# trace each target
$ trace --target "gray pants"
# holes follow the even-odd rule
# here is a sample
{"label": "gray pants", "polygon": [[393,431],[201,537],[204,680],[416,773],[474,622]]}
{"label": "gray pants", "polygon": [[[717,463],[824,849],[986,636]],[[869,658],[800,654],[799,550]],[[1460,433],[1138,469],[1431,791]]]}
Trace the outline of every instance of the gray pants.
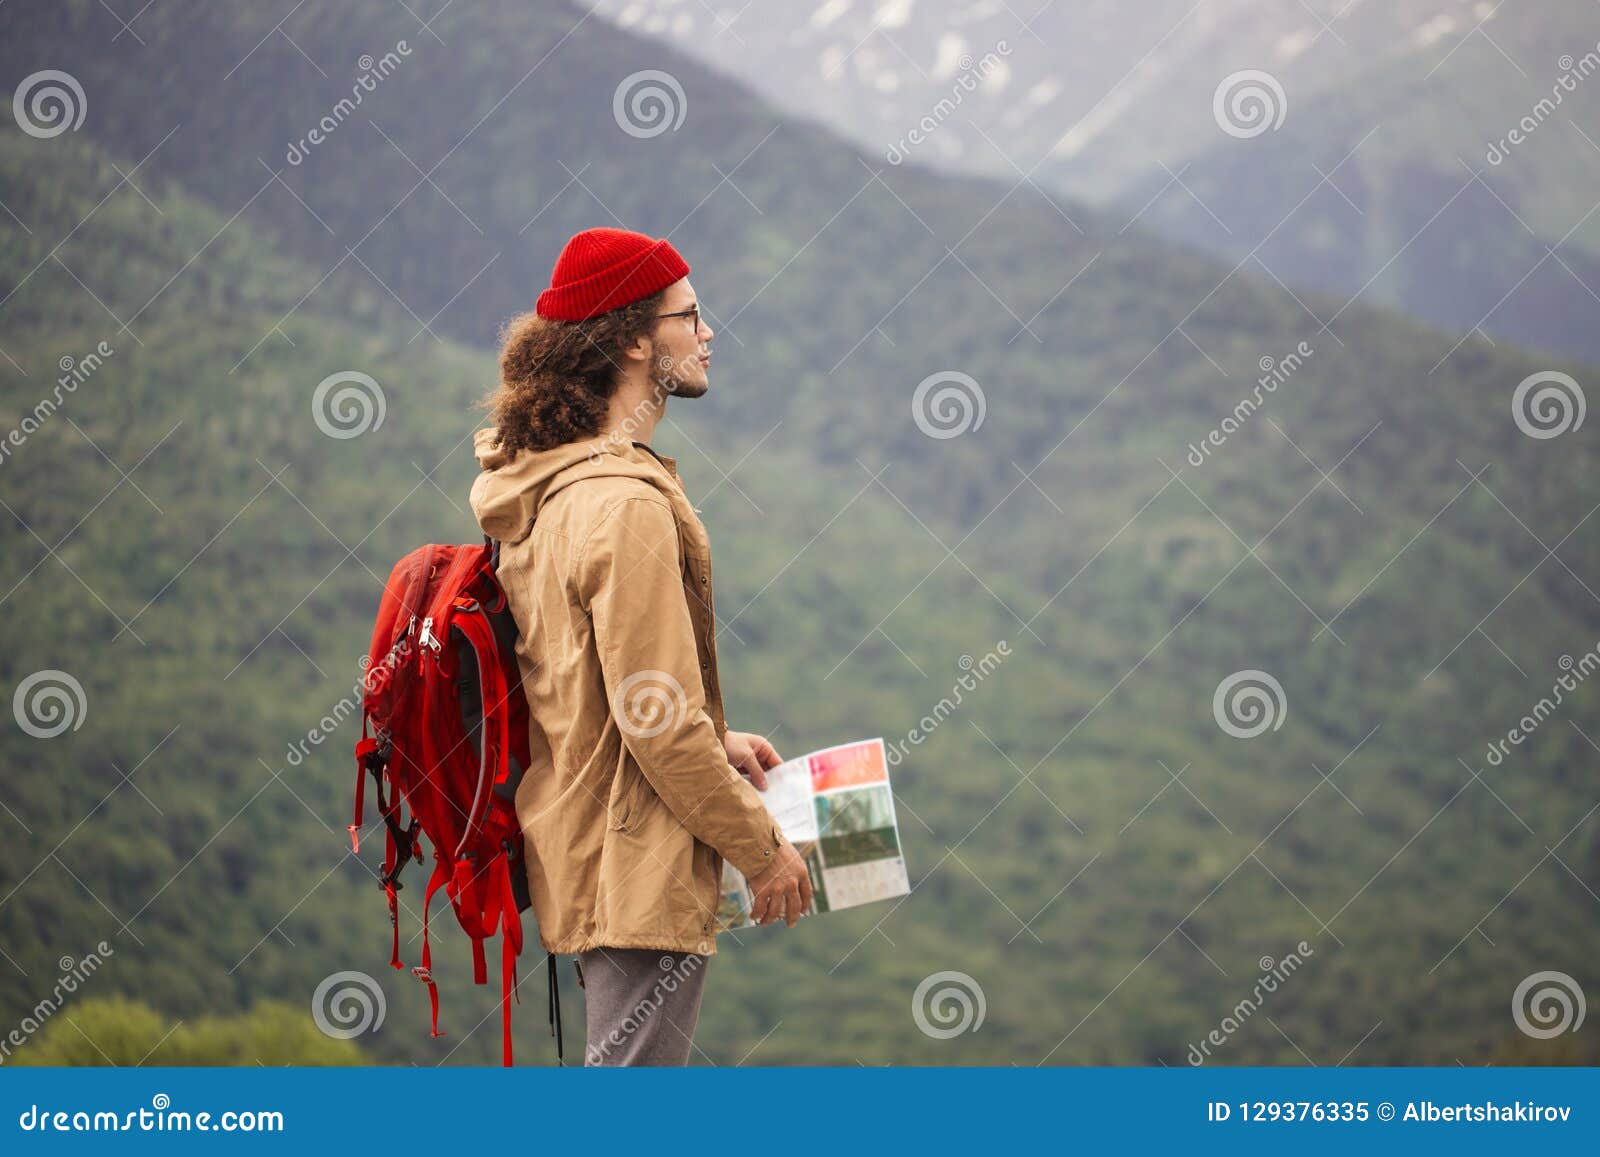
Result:
{"label": "gray pants", "polygon": [[587,1036],[585,1066],[686,1066],[700,1009],[708,959],[698,954],[649,949],[600,948],[578,954],[584,982]]}

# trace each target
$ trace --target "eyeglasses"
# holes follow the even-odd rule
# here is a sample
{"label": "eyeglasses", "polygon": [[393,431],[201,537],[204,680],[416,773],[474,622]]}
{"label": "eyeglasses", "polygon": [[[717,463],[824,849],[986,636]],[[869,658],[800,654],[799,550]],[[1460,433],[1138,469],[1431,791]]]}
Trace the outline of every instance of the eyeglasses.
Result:
{"label": "eyeglasses", "polygon": [[687,309],[671,313],[656,315],[660,319],[665,319],[681,317],[692,317],[692,327],[697,333],[700,325],[700,313],[698,304]]}

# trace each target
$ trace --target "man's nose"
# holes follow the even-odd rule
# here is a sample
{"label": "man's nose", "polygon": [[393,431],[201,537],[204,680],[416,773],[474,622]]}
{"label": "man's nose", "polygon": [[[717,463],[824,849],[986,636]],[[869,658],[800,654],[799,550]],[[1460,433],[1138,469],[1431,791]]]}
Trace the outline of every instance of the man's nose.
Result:
{"label": "man's nose", "polygon": [[697,335],[698,339],[701,343],[709,343],[714,337],[714,332],[707,322],[705,322],[702,318]]}

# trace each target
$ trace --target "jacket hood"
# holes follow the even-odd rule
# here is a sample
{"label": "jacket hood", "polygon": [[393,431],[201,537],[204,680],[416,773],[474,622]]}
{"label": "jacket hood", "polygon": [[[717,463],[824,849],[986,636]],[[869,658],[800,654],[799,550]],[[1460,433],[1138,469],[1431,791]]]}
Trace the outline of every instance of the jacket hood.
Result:
{"label": "jacket hood", "polygon": [[541,509],[554,495],[580,479],[606,476],[639,478],[665,491],[674,484],[669,458],[658,458],[652,450],[606,437],[571,443],[543,451],[523,450],[512,455],[493,445],[498,427],[484,427],[474,432],[474,451],[482,471],[473,482],[469,502],[483,533],[500,542],[515,543],[526,537]]}

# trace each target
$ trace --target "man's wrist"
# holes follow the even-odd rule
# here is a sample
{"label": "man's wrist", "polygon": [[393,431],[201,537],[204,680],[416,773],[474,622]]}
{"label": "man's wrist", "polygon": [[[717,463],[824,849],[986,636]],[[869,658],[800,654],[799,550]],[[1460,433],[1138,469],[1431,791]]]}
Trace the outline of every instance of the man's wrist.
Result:
{"label": "man's wrist", "polygon": [[769,823],[766,835],[752,847],[739,849],[739,858],[727,857],[747,880],[753,880],[764,874],[776,862],[781,848],[787,841],[776,823]]}

